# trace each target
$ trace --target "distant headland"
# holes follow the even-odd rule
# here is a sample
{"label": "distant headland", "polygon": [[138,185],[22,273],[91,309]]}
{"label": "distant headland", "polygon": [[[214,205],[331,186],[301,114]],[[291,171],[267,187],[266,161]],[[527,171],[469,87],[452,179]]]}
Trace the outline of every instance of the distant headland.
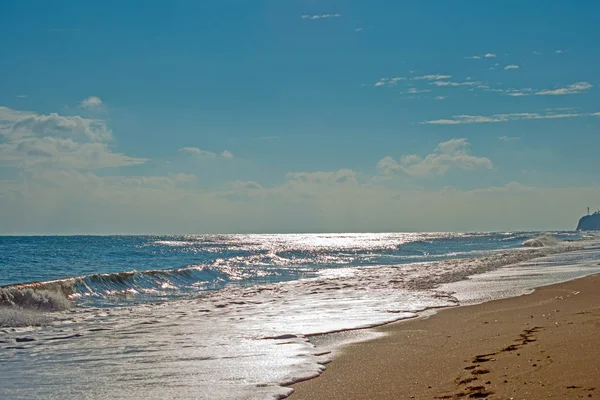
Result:
{"label": "distant headland", "polygon": [[600,210],[592,214],[589,214],[589,207],[588,210],[588,215],[583,216],[579,221],[577,226],[577,230],[600,230]]}

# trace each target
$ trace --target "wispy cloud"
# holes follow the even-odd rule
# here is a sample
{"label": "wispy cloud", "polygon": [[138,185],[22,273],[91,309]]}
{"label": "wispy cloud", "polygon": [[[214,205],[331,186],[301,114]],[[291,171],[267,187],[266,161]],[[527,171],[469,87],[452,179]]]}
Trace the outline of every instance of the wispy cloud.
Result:
{"label": "wispy cloud", "polygon": [[21,99],[26,98],[29,96],[27,95],[17,95],[16,97]]}
{"label": "wispy cloud", "polygon": [[382,78],[377,82],[372,86],[378,87],[383,86],[394,86],[400,81],[408,79],[404,77],[399,77],[389,78],[385,77],[387,78]]}
{"label": "wispy cloud", "polygon": [[432,74],[431,75],[427,75],[411,77],[410,79],[413,80],[436,80],[449,79],[453,76],[452,75]]}
{"label": "wispy cloud", "polygon": [[537,51],[533,51],[532,53],[534,54],[532,55],[541,56],[542,53]]}
{"label": "wispy cloud", "polygon": [[263,189],[263,186],[254,181],[239,181],[239,180],[231,183],[232,187],[237,190],[259,190]]}
{"label": "wispy cloud", "polygon": [[179,152],[188,154],[203,158],[214,159],[218,156],[216,153],[200,149],[201,148],[195,147],[183,147],[178,150]]}
{"label": "wispy cloud", "polygon": [[313,14],[311,15],[307,14],[303,15],[300,17],[301,19],[316,20],[322,19],[337,18],[341,17],[341,14],[337,13],[333,14]]}
{"label": "wispy cloud", "polygon": [[508,96],[517,97],[536,95],[546,96],[549,95],[566,95],[581,94],[590,90],[594,86],[587,82],[576,82],[565,87],[550,89],[517,88],[511,88],[503,90],[501,89],[490,90],[500,92]]}
{"label": "wispy cloud", "polygon": [[454,139],[439,143],[435,150],[430,154],[423,158],[415,154],[401,156],[400,163],[390,156],[385,157],[380,160],[377,165],[379,171],[384,175],[391,176],[391,175],[404,174],[411,176],[420,177],[431,175],[443,175],[452,170],[463,170],[492,169],[494,164],[487,158],[474,156],[470,154],[470,143],[464,138]]}
{"label": "wispy cloud", "polygon": [[433,99],[438,100],[444,100],[448,97],[446,96],[437,96]]}
{"label": "wispy cloud", "polygon": [[471,124],[480,123],[498,123],[523,120],[557,119],[574,118],[592,115],[594,114],[571,113],[547,113],[543,114],[537,113],[509,113],[507,114],[496,114],[488,116],[474,115],[455,115],[448,119],[429,120],[420,123],[424,124],[445,125]]}
{"label": "wispy cloud", "polygon": [[559,49],[554,52],[557,54],[563,54],[564,52],[564,50]]}
{"label": "wispy cloud", "polygon": [[433,85],[441,87],[447,87],[468,86],[474,86],[482,84],[480,83],[482,82],[472,81],[459,82],[447,81],[433,81],[428,84]]}
{"label": "wispy cloud", "polygon": [[358,32],[363,32],[364,30],[364,28],[360,27],[359,28],[355,28],[354,31],[355,32],[360,33]]}
{"label": "wispy cloud", "polygon": [[495,58],[496,56],[496,54],[494,53],[490,53],[488,52],[482,56],[478,55],[463,57],[466,59],[481,59],[482,57],[485,58]]}
{"label": "wispy cloud", "polygon": [[[448,81],[446,80],[452,78],[452,75],[436,74],[427,74],[429,75],[424,75],[408,77],[399,77],[389,78],[385,77],[376,82],[373,86],[378,87],[385,86],[392,87],[397,85],[401,81],[408,81],[406,80],[415,81],[429,81],[429,85],[444,86],[470,86],[479,84],[480,82],[469,81],[470,78],[467,78],[468,81],[464,82],[456,82]],[[412,91],[413,94],[417,92]],[[410,89],[408,93],[411,93]]]}
{"label": "wispy cloud", "polygon": [[587,82],[577,82],[572,84],[566,86],[566,87],[548,90],[542,90],[535,93],[537,95],[565,95],[578,94],[586,92],[594,86]]}
{"label": "wispy cloud", "polygon": [[534,89],[530,88],[523,88],[517,89],[512,88],[504,90],[500,89],[493,90],[496,91],[501,92],[509,96],[515,97],[528,96],[533,94],[534,93]]}
{"label": "wispy cloud", "polygon": [[502,141],[516,141],[520,139],[519,137],[518,137],[501,136],[497,138]]}
{"label": "wispy cloud", "polygon": [[[210,151],[204,150],[197,147],[183,147],[178,150],[179,152],[193,156],[198,158],[209,159],[215,159],[219,157],[217,153]],[[227,159],[233,158],[233,154],[225,149],[220,155],[220,157]]]}
{"label": "wispy cloud", "polygon": [[88,110],[95,111],[104,111],[105,109],[104,104],[100,98],[96,96],[90,96],[80,102],[80,107]]}
{"label": "wispy cloud", "polygon": [[425,89],[409,88],[406,93],[409,94],[413,94],[424,93],[431,92],[431,90]]}
{"label": "wispy cloud", "polygon": [[513,64],[509,65],[508,65],[504,67],[504,70],[518,69],[521,68],[517,65]]}

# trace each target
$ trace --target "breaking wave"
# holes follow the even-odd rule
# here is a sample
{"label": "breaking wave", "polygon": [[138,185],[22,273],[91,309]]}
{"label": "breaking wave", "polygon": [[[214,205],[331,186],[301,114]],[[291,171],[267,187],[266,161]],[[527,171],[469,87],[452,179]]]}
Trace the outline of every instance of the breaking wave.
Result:
{"label": "breaking wave", "polygon": [[37,289],[34,287],[24,287],[14,286],[0,288],[0,327],[40,326],[49,323],[51,319],[45,314],[49,312],[65,310],[71,307],[71,303],[66,292],[59,289],[55,290],[49,289]]}
{"label": "breaking wave", "polygon": [[553,247],[557,246],[561,244],[561,242],[553,236],[548,234],[544,234],[535,238],[530,239],[524,242],[522,246],[529,247]]}
{"label": "breaking wave", "polygon": [[217,268],[202,266],[190,266],[185,268],[170,270],[135,271],[90,275],[43,282],[37,282],[0,287],[0,307],[16,307],[44,311],[61,311],[69,308],[75,300],[90,298],[95,299],[113,299],[122,300],[143,295],[151,297],[160,297],[165,295],[214,289],[219,289],[229,282],[262,277],[280,273],[276,270],[270,271],[254,269],[244,269],[223,265]]}
{"label": "breaking wave", "polygon": [[0,288],[0,306],[7,307],[17,307],[29,309],[34,309],[42,311],[58,311],[68,309],[70,305],[67,292],[62,290],[54,290],[50,288],[42,288],[13,286],[13,287]]}

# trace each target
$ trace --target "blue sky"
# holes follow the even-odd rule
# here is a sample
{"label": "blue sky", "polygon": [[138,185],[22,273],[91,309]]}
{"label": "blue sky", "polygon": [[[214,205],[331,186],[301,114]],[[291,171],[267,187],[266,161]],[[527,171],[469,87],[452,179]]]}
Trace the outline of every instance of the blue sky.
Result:
{"label": "blue sky", "polygon": [[148,1],[143,3],[110,1],[7,1],[0,3],[0,163],[0,233],[193,233],[216,232],[533,230],[572,229],[585,207],[600,208],[599,160],[600,128],[598,21],[599,4],[562,1],[453,1]]}

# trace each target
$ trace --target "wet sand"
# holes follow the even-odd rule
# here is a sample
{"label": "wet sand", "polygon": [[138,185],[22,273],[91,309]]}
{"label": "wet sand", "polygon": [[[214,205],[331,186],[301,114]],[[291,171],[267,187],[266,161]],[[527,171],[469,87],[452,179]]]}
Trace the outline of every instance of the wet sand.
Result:
{"label": "wet sand", "polygon": [[320,377],[293,385],[295,393],[290,396],[290,400],[317,399],[495,399],[561,399],[600,398],[600,274],[584,278],[540,288],[532,294],[475,305],[443,310],[430,317],[400,322],[376,329],[389,335],[371,341],[347,345],[339,352]]}

